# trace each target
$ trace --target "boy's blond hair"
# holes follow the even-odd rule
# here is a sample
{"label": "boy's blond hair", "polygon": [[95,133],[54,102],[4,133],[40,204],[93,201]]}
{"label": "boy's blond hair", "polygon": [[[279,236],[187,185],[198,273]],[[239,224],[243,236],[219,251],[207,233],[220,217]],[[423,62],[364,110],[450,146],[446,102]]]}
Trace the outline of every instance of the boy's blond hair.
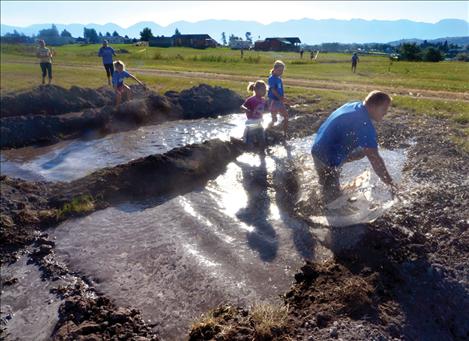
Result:
{"label": "boy's blond hair", "polygon": [[115,61],[113,63],[115,68],[117,65],[122,65],[124,71],[125,69],[125,63],[120,60]]}
{"label": "boy's blond hair", "polygon": [[392,99],[387,93],[377,90],[375,90],[370,92],[367,96],[364,101],[364,103],[369,105],[378,106],[385,103],[391,103]]}
{"label": "boy's blond hair", "polygon": [[255,82],[249,82],[247,89],[248,92],[254,92],[255,90],[259,90],[263,88],[266,90],[267,90],[267,86],[265,82],[262,80],[258,80]]}
{"label": "boy's blond hair", "polygon": [[274,63],[273,67],[270,72],[272,74],[274,70],[280,67],[283,67],[285,70],[285,64],[284,62],[280,60],[276,60]]}

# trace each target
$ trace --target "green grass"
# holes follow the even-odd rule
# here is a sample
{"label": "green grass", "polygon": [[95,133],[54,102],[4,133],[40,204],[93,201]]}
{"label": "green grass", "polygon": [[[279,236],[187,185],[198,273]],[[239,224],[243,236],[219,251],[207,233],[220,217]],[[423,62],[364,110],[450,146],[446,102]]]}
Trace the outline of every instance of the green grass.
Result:
{"label": "green grass", "polygon": [[[226,48],[199,50],[187,48],[164,48],[133,46],[134,45],[112,45],[118,51],[124,48],[128,53],[119,54],[119,58],[126,62],[130,71],[134,68],[142,68],[181,71],[199,71],[238,75],[250,75],[254,78],[262,76],[267,77],[273,63],[277,59],[281,59],[287,63],[285,78],[329,81],[349,82],[358,84],[419,89],[426,89],[452,91],[469,91],[469,63],[459,62],[421,63],[409,62],[395,62],[391,65],[389,59],[384,56],[362,56],[356,74],[350,73],[350,54],[321,53],[317,61],[311,61],[307,58],[299,59],[299,54],[290,52],[267,52],[245,51],[243,60],[240,57],[240,53]],[[96,56],[99,45],[68,45],[53,48],[56,54],[54,63],[58,66],[64,65],[87,66],[101,66],[100,58]],[[34,48],[30,46],[4,44],[1,48],[2,65],[12,63],[37,63],[34,53]]]}
{"label": "green grass", "polygon": [[70,216],[83,214],[88,213],[94,211],[95,207],[94,201],[92,197],[87,195],[84,195],[79,197],[73,198],[72,201],[63,205],[62,209],[58,210],[57,215],[57,220],[61,220]]}

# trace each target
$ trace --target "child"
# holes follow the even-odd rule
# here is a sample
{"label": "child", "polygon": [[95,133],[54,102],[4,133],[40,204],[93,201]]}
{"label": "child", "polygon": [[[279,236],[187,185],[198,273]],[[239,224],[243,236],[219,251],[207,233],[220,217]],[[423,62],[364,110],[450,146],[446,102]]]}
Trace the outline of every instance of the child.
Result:
{"label": "child", "polygon": [[114,88],[116,92],[116,106],[120,104],[123,96],[125,96],[128,100],[130,97],[130,89],[124,82],[125,78],[131,78],[135,80],[139,84],[145,87],[143,83],[134,76],[129,73],[125,70],[125,64],[119,60],[114,62],[114,66],[115,70],[112,77],[112,83]]}
{"label": "child", "polygon": [[40,61],[40,65],[42,73],[42,84],[45,84],[45,79],[47,74],[48,76],[48,84],[51,84],[52,76],[52,53],[49,48],[46,47],[46,45],[45,41],[41,39],[41,40],[37,41],[39,42],[39,46],[37,49],[36,56],[38,57]]}
{"label": "child", "polygon": [[272,127],[277,120],[277,113],[280,113],[283,117],[283,126],[284,136],[287,137],[288,121],[288,113],[286,109],[284,104],[285,100],[282,80],[281,77],[283,73],[285,68],[285,64],[281,61],[277,60],[274,64],[271,74],[268,80],[269,90],[268,95],[270,102],[270,109],[272,116],[272,121],[269,125],[269,128]]}
{"label": "child", "polygon": [[254,83],[250,81],[247,90],[254,93],[254,95],[248,98],[241,107],[246,113],[247,118],[245,131],[244,132],[244,139],[246,144],[256,146],[263,152],[265,146],[264,131],[262,124],[263,118],[263,113],[265,108],[266,102],[264,98],[267,91],[267,87],[265,81],[259,80]]}

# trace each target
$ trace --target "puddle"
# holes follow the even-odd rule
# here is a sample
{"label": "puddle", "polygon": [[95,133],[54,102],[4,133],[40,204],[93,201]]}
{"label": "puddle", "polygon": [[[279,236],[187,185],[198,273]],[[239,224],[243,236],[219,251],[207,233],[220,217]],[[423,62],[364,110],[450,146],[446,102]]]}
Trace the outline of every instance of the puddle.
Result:
{"label": "puddle", "polygon": [[[332,208],[341,212],[317,218],[324,226],[312,229],[282,210],[280,189],[272,184],[283,184],[288,163],[292,161],[301,165],[300,190],[305,193],[318,187],[312,159],[309,153],[312,137],[290,141],[288,149],[277,146],[263,159],[256,155],[246,153],[227,166],[226,172],[196,191],[156,203],[127,204],[96,212],[84,218],[67,221],[49,233],[56,237],[56,251],[59,258],[68,263],[72,271],[78,271],[93,279],[98,289],[120,304],[140,308],[145,318],[158,322],[164,339],[176,339],[185,334],[192,318],[221,303],[250,304],[262,300],[274,300],[289,288],[294,274],[307,258],[319,260],[332,257],[331,249],[340,244],[349,245],[359,240],[361,231],[355,227],[344,227],[339,231],[329,228],[333,219],[342,220],[339,225],[358,220],[356,216],[344,217],[343,205],[351,203],[347,196],[359,196],[352,204],[368,220],[370,216],[370,200],[382,207],[381,212],[393,203],[385,188],[368,170],[370,166],[366,159],[344,166],[343,178],[356,181]],[[390,170],[392,176],[398,176],[405,158],[402,152],[380,151],[387,162],[395,162]],[[345,236],[343,241],[333,238],[340,234]]]}
{"label": "puddle", "polygon": [[[90,140],[80,139],[63,141],[53,145],[42,147],[28,147],[1,151],[1,174],[22,178],[26,180],[69,181],[80,178],[102,168],[129,162],[134,159],[154,154],[164,153],[174,148],[216,138],[228,140],[232,137],[241,138],[243,134],[245,121],[245,114],[232,114],[213,119],[207,119],[172,121],[157,125],[145,126],[135,130],[108,135],[102,138]],[[265,114],[264,123],[267,124],[270,120],[270,114]]]}
{"label": "puddle", "polygon": [[41,281],[39,269],[34,265],[28,264],[25,256],[12,265],[2,265],[1,270],[1,277],[2,281],[12,277],[19,279],[17,283],[7,286],[3,286],[1,294],[1,329],[5,328],[4,332],[5,340],[38,341],[49,340],[54,327],[58,320],[58,308],[61,302],[55,295],[50,293],[49,290],[57,285],[56,281],[54,286],[48,281]]}

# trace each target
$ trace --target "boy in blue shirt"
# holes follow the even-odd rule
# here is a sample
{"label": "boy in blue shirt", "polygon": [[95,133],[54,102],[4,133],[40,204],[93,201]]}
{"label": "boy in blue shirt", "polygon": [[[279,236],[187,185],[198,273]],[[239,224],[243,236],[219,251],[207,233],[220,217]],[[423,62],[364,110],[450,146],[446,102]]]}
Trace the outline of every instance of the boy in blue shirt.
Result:
{"label": "boy in blue shirt", "polygon": [[101,48],[99,49],[98,54],[99,57],[102,57],[103,64],[106,71],[107,76],[108,80],[108,84],[111,85],[111,78],[113,75],[114,71],[113,60],[113,56],[116,56],[114,49],[112,47],[108,46],[108,41],[103,39],[103,43]]}
{"label": "boy in blue shirt", "polygon": [[268,92],[268,96],[270,103],[270,109],[272,117],[272,121],[270,122],[268,127],[271,128],[277,120],[277,113],[280,113],[283,117],[283,127],[284,135],[286,138],[288,126],[288,113],[286,109],[284,104],[285,100],[284,94],[283,83],[281,77],[283,73],[285,68],[285,64],[281,61],[277,60],[274,64],[270,77],[268,79],[268,84],[269,88]]}
{"label": "boy in blue shirt", "polygon": [[335,110],[320,127],[318,131],[312,147],[312,154],[324,197],[326,201],[330,201],[340,196],[340,186],[339,179],[341,166],[346,162],[360,159],[366,156],[369,160],[375,172],[384,183],[390,186],[394,195],[396,187],[386,168],[385,164],[378,151],[377,135],[371,120],[380,122],[386,114],[391,103],[391,97],[382,91],[371,91],[363,102],[350,102]]}

